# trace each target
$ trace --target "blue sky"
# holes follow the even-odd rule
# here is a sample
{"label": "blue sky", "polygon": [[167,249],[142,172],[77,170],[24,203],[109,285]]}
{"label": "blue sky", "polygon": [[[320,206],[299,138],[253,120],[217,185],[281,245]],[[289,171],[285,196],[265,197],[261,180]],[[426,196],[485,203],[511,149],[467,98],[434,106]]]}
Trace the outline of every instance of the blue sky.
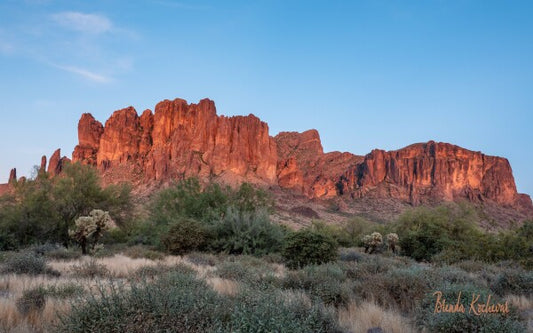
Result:
{"label": "blue sky", "polygon": [[451,0],[401,1],[372,0],[350,1],[204,1],[142,0],[123,1],[103,0],[0,0],[0,182],[6,181],[11,168],[16,167],[19,175],[29,175],[42,154],[50,155],[57,147],[69,157],[77,141],[77,122],[82,112],[90,112],[103,123],[114,110],[131,105],[141,112],[163,99],[184,98],[191,102],[207,97],[215,101],[219,114],[232,115],[253,113],[269,124],[271,136],[281,131],[317,128],[326,151],[337,150],[365,154],[374,148],[397,149],[412,143],[432,140],[454,143],[469,149],[509,158],[520,191],[533,194],[533,177],[529,169],[533,163],[533,22],[530,18],[533,6],[530,1]]}

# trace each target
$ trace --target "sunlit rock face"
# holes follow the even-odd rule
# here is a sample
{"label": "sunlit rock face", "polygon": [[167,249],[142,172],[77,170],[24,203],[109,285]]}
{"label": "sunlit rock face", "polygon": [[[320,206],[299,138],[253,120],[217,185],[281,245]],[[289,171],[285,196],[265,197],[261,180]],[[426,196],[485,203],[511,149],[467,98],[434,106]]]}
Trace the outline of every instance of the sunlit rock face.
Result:
{"label": "sunlit rock face", "polygon": [[[197,104],[188,104],[184,99],[162,101],[156,105],[154,114],[148,109],[139,117],[135,109],[131,107],[116,111],[106,122],[102,132],[89,116],[82,116],[78,130],[80,141],[73,154],[74,160],[96,165],[103,172],[128,164],[133,166],[132,170],[143,173],[144,181],[159,180],[163,181],[193,176],[206,177],[219,177],[229,182],[248,181],[263,183],[276,183],[277,155],[275,141],[269,136],[268,125],[252,115],[232,117],[217,116],[214,103],[206,98]],[[97,143],[93,138],[99,138]]]}
{"label": "sunlit rock face", "polygon": [[446,143],[438,143],[432,141],[422,144],[416,144],[394,151],[375,150],[365,156],[363,162],[349,168],[343,177],[341,182],[343,190],[351,193],[355,196],[363,196],[372,191],[379,196],[390,195],[416,204],[432,199],[449,201],[464,198],[474,201],[482,201],[488,199],[500,204],[511,205],[515,204],[528,205],[527,202],[522,202],[517,192],[514,179],[510,165],[507,159],[499,157],[489,156]]}
{"label": "sunlit rock face", "polygon": [[[282,132],[274,137],[269,136],[268,125],[253,115],[229,117],[217,115],[214,102],[208,99],[201,100],[198,104],[190,104],[181,99],[162,101],[156,105],[154,112],[146,109],[140,117],[133,107],[115,111],[104,126],[89,114],[83,114],[78,125],[79,143],[73,153],[73,160],[96,166],[102,173],[105,181],[110,183],[127,180],[137,183],[162,183],[193,176],[206,180],[216,180],[234,184],[244,181],[284,188],[311,198],[360,198],[364,197],[391,198],[414,204],[467,199],[474,202],[491,202],[533,213],[530,196],[517,193],[511,167],[505,158],[489,156],[446,143],[431,142],[416,144],[394,151],[374,150],[365,156],[336,152],[324,153],[319,134],[316,130],[297,132]],[[55,174],[59,173],[54,153],[47,168]]]}

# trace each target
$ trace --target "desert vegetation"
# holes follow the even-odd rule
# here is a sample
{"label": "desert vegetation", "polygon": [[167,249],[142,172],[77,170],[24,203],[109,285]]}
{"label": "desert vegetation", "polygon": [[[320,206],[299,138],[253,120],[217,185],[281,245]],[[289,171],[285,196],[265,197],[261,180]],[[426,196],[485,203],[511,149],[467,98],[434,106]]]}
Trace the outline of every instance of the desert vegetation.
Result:
{"label": "desert vegetation", "polygon": [[[101,187],[96,173],[88,167],[71,163],[61,176],[50,178],[44,173],[24,182],[17,183],[12,194],[0,200],[0,331],[22,332],[366,332],[371,329],[387,332],[523,332],[533,330],[533,271],[533,222],[529,221],[512,230],[490,233],[480,229],[475,208],[461,204],[414,208],[390,223],[375,223],[360,217],[351,217],[336,225],[320,220],[296,231],[270,221],[275,203],[267,192],[245,183],[236,188],[214,184],[202,184],[196,179],[183,180],[157,193],[138,214],[133,214],[128,186]],[[492,304],[507,304],[507,313],[470,313],[467,306],[475,296],[484,301],[490,294]],[[453,305],[459,299],[467,308],[466,313],[436,312],[437,301],[436,293]]]}

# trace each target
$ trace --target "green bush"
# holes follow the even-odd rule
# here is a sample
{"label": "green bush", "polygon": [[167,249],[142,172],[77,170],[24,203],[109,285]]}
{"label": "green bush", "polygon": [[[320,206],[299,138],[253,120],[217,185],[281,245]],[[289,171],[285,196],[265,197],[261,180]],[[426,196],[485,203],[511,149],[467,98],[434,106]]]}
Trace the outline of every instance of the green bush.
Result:
{"label": "green bush", "polygon": [[287,262],[287,265],[292,268],[296,268],[311,264],[317,264],[324,263],[335,260],[337,257],[337,244],[333,238],[327,235],[315,232],[308,229],[304,229],[292,233],[287,236],[282,254]]}
{"label": "green bush", "polygon": [[431,209],[424,207],[419,207],[406,212],[400,216],[399,220],[396,224],[397,232],[399,236],[402,253],[419,261],[430,261],[443,250],[452,251],[447,256],[447,262],[452,262],[471,257],[480,252],[479,246],[480,242],[478,241],[482,236],[481,232],[476,228],[476,223],[479,219],[475,211],[472,207],[465,205],[456,205],[450,204]]}
{"label": "green bush", "polygon": [[4,273],[26,274],[33,275],[46,274],[59,277],[60,273],[49,268],[44,257],[33,253],[29,251],[25,251],[23,252],[15,253],[6,259],[1,270]]}
{"label": "green bush", "polygon": [[181,181],[171,187],[160,192],[152,203],[150,211],[152,219],[157,224],[167,225],[179,217],[186,217],[205,222],[216,221],[222,219],[229,207],[233,207],[239,212],[252,212],[263,209],[269,210],[273,204],[268,192],[255,188],[249,184],[245,183],[241,184],[239,188],[235,190],[228,186],[224,187],[216,183],[210,183],[203,190],[198,178],[190,178]]}
{"label": "green bush", "polygon": [[211,242],[211,248],[218,252],[222,252],[230,254],[259,255],[263,255],[281,250],[284,234],[283,229],[278,225],[271,222],[266,211],[243,212],[231,207],[230,207],[221,221],[215,224],[214,229],[214,238]]}
{"label": "green bush", "polygon": [[170,225],[167,233],[162,235],[161,241],[167,251],[172,254],[180,255],[201,249],[205,246],[208,236],[208,232],[202,223],[190,218],[186,218],[180,217],[175,222]]}

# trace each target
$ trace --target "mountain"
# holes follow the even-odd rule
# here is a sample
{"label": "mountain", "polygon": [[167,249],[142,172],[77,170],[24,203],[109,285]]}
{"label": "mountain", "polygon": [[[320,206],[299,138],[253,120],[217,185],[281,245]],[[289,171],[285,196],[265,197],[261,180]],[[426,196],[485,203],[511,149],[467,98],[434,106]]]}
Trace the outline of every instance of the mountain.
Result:
{"label": "mountain", "polygon": [[[155,111],[145,110],[140,116],[132,106],[115,112],[103,125],[88,113],[82,115],[78,125],[79,142],[72,155],[72,161],[93,165],[100,170],[105,183],[129,181],[138,187],[157,187],[173,180],[196,176],[203,180],[213,180],[231,184],[247,181],[283,191],[314,202],[333,200],[349,207],[351,202],[362,202],[386,200],[411,205],[467,200],[474,203],[515,211],[513,218],[533,216],[533,206],[529,195],[517,193],[511,167],[507,159],[468,150],[451,144],[434,142],[419,143],[394,151],[374,150],[365,156],[336,152],[324,153],[318,131],[312,130],[302,132],[282,132],[274,137],[269,135],[268,125],[253,115],[228,117],[217,115],[214,102],[205,98],[197,104],[189,104],[183,99],[163,100],[155,106]],[[58,149],[50,159],[48,170],[51,174],[59,174],[64,163],[71,160],[61,156]],[[46,168],[46,158],[42,158],[41,168]]]}

